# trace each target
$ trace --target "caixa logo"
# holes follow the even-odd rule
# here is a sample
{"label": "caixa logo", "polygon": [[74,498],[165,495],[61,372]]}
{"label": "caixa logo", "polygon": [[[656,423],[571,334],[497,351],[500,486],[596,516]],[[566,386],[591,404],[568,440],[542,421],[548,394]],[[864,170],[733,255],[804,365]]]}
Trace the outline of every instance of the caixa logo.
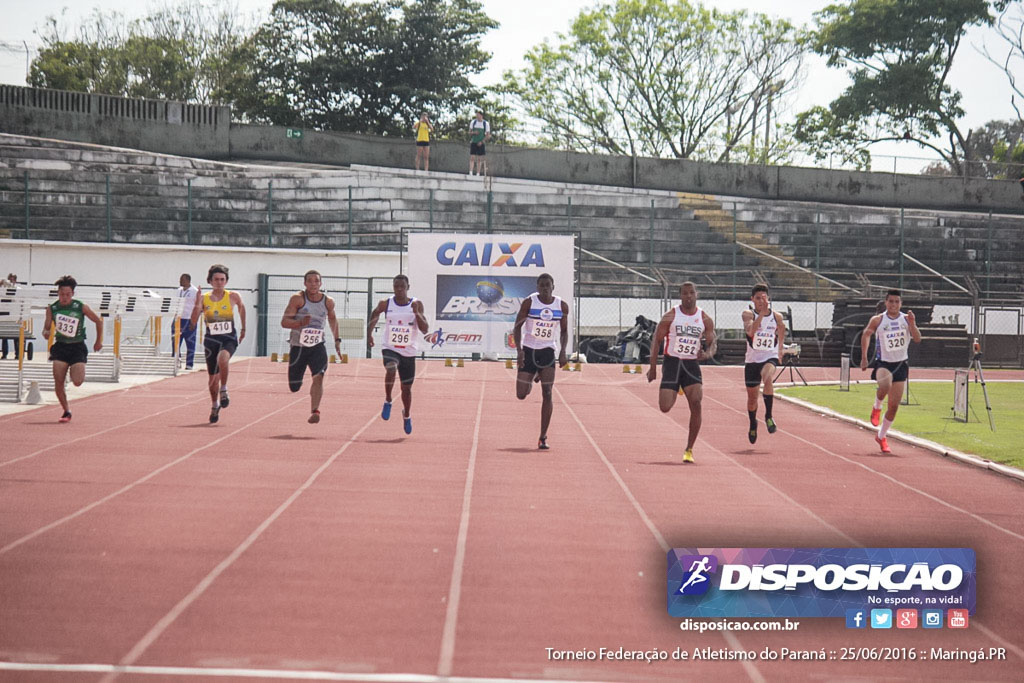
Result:
{"label": "caixa logo", "polygon": [[439,264],[447,266],[540,267],[545,266],[542,244],[537,243],[528,245],[522,243],[486,243],[466,242],[461,244],[454,242],[447,242],[440,245],[436,255]]}

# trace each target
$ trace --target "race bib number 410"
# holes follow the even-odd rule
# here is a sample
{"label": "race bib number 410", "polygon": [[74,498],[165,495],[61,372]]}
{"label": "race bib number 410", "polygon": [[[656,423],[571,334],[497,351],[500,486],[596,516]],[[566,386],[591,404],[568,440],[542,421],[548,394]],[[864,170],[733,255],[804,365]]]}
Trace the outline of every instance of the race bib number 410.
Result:
{"label": "race bib number 410", "polygon": [[231,334],[233,330],[233,322],[229,320],[225,321],[209,322],[209,333],[215,335],[220,335]]}

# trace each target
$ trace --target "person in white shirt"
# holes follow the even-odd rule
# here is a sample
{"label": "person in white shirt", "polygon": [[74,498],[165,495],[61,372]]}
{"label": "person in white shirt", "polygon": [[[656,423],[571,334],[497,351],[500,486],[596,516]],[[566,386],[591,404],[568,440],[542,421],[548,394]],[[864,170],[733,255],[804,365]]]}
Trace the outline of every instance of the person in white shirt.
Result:
{"label": "person in white shirt", "polygon": [[[181,342],[186,344],[186,369],[190,370],[193,368],[195,352],[197,327],[192,321],[192,312],[201,293],[200,288],[191,284],[191,276],[187,272],[180,276],[177,296],[185,300],[180,314],[180,336],[178,340],[176,349],[172,349],[172,353],[179,353]],[[172,321],[171,338],[171,344],[175,345],[173,323]]]}
{"label": "person in white shirt", "polygon": [[782,364],[782,352],[786,329],[782,314],[771,308],[767,285],[758,284],[753,287],[751,296],[752,308],[743,311],[742,318],[746,340],[744,375],[747,394],[747,408],[749,420],[748,440],[752,445],[757,439],[757,402],[759,387],[763,384],[763,398],[765,406],[765,421],[768,433],[773,434],[778,429],[772,414],[774,394],[773,381],[776,368]]}
{"label": "person in white shirt", "polygon": [[470,151],[469,174],[474,176],[474,171],[479,175],[483,176],[487,175],[485,142],[489,141],[491,135],[489,122],[485,121],[483,111],[477,109],[475,118],[469,123],[470,139]]}

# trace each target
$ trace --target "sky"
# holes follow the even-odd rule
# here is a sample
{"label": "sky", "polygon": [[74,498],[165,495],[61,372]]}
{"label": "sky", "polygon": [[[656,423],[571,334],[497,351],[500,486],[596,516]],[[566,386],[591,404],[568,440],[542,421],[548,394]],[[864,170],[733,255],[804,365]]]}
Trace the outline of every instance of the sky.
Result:
{"label": "sky", "polygon": [[[523,55],[533,46],[567,32],[573,18],[582,10],[594,6],[596,0],[483,0],[484,11],[501,25],[483,38],[483,48],[492,53],[491,65],[475,80],[480,86],[498,83],[504,70],[521,68]],[[72,27],[95,8],[118,11],[129,17],[143,16],[154,3],[139,0],[0,0],[0,79],[1,83],[25,85],[25,42],[30,53],[40,44],[35,31],[43,26],[48,16],[59,15],[66,8],[67,25]],[[976,127],[990,120],[1015,118],[1005,74],[978,53],[985,43],[991,49],[1003,49],[997,35],[991,29],[973,28],[961,46],[950,79],[952,85],[963,93],[966,115],[962,123],[967,127]],[[816,55],[809,60],[806,82],[793,105],[793,111],[800,111],[815,105],[825,105],[841,93],[848,81],[842,70],[828,68]],[[797,24],[812,24],[814,12],[838,0],[788,0],[784,3],[761,0],[703,0],[703,4],[725,10],[746,9],[788,19]],[[914,173],[936,156],[912,143],[888,143],[873,147],[874,170],[893,170]],[[266,17],[274,0],[235,0],[240,11]]]}

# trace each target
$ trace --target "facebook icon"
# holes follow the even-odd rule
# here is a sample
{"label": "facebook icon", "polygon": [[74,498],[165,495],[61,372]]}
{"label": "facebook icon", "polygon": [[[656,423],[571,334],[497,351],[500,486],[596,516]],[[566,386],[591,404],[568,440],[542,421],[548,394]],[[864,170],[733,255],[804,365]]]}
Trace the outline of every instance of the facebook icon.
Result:
{"label": "facebook icon", "polygon": [[864,629],[867,625],[867,621],[866,610],[862,609],[846,609],[846,628]]}

